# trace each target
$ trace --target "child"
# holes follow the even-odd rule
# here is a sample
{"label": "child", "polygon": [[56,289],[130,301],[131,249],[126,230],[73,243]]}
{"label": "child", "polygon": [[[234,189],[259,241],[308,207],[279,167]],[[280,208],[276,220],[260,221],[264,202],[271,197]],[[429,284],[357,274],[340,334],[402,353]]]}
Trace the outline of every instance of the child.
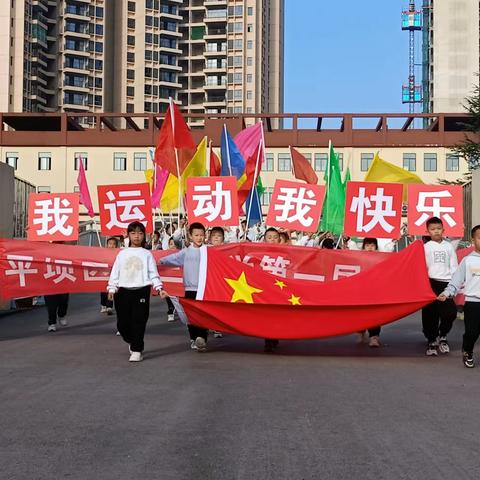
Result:
{"label": "child", "polygon": [[[457,257],[452,245],[443,238],[444,230],[442,220],[437,217],[433,217],[426,221],[426,226],[430,239],[424,245],[427,268],[431,286],[436,295],[440,295],[446,288],[458,266]],[[436,300],[422,309],[422,318],[423,332],[428,342],[426,356],[437,356],[439,352],[446,355],[450,351],[447,336],[451,329],[457,314],[455,304],[451,298],[443,302]]]}
{"label": "child", "polygon": [[69,295],[68,293],[64,294],[60,294],[46,295],[44,297],[48,313],[48,332],[56,332],[57,328],[57,317],[61,326],[67,326],[68,324],[67,320],[64,317],[66,316],[68,307]]}
{"label": "child", "polygon": [[[380,336],[381,326],[368,329],[369,339],[369,347],[376,348],[380,347],[379,334]],[[364,238],[362,245],[362,250],[367,251],[378,251],[378,242],[376,238]],[[362,343],[365,339],[365,332],[359,332],[359,343]]]}
{"label": "child", "polygon": [[[108,299],[108,292],[101,292],[100,295],[101,308],[100,312],[109,315],[113,315],[113,302]],[[106,248],[119,248],[119,240],[115,237],[111,237],[107,239]]]}
{"label": "child", "polygon": [[160,294],[163,299],[168,295],[162,290],[162,285],[152,253],[145,249],[146,239],[146,232],[143,224],[137,221],[128,225],[127,232],[130,246],[120,251],[113,265],[108,284],[108,298],[111,302],[114,298],[117,314],[117,328],[125,342],[129,344],[130,362],[138,362],[143,360],[144,340],[145,329],[149,314],[150,296],[152,284],[154,289],[154,295]]}
{"label": "child", "polygon": [[464,314],[465,332],[463,338],[463,343],[462,347],[463,355],[463,362],[466,368],[473,368],[475,365],[473,354],[473,348],[480,334],[480,225],[476,225],[471,232],[474,251],[462,259],[459,267],[454,274],[450,282],[443,292],[437,297],[440,302],[445,302],[450,298],[457,294],[463,284],[464,286],[465,301]]}
{"label": "child", "polygon": [[[218,246],[223,244],[224,243],[225,233],[222,227],[213,227],[210,232],[209,237],[209,245],[214,246]],[[214,338],[222,338],[223,334],[219,331],[214,330],[213,332]]]}
{"label": "child", "polygon": [[[190,225],[188,230],[190,238],[190,246],[176,253],[164,257],[160,260],[160,264],[167,266],[183,267],[183,278],[185,290],[185,298],[195,299],[197,294],[200,263],[200,248],[204,246],[206,232],[205,228],[201,223],[195,222]],[[188,329],[190,337],[190,341],[191,349],[196,350],[200,353],[206,352],[207,348],[208,330],[188,323]]]}
{"label": "child", "polygon": [[[271,227],[266,229],[265,233],[264,238],[265,243],[274,244],[280,244],[280,235],[276,228]],[[280,342],[276,339],[265,339],[264,344],[264,351],[267,353],[273,353],[278,346]]]}

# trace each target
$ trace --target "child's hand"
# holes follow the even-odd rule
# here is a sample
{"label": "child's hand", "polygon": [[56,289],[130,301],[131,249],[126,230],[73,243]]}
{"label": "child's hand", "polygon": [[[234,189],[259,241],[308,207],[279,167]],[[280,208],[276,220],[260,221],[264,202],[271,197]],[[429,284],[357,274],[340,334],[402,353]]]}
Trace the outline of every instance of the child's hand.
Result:
{"label": "child's hand", "polygon": [[447,298],[444,294],[440,294],[439,296],[438,294],[437,300],[443,302],[447,300]]}
{"label": "child's hand", "polygon": [[108,299],[109,301],[113,301],[114,299],[114,293],[110,292],[108,294]]}
{"label": "child's hand", "polygon": [[163,299],[167,298],[169,296],[167,292],[163,290],[160,290],[159,293],[160,297]]}

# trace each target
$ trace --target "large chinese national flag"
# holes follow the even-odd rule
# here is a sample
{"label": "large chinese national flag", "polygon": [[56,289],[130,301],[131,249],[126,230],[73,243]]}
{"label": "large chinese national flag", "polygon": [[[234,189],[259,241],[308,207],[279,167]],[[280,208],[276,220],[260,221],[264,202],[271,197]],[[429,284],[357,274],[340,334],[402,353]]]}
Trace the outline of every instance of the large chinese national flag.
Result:
{"label": "large chinese national flag", "polygon": [[214,248],[204,249],[201,253],[208,258],[201,264],[206,266],[200,275],[198,298],[203,301],[181,300],[190,322],[205,328],[265,338],[305,339],[347,334],[391,322],[415,311],[434,300],[435,296],[431,290],[426,269],[422,242],[417,242],[400,253],[391,255],[384,261],[369,269],[354,276],[340,280],[320,283],[302,280],[287,279],[269,274],[231,258]]}

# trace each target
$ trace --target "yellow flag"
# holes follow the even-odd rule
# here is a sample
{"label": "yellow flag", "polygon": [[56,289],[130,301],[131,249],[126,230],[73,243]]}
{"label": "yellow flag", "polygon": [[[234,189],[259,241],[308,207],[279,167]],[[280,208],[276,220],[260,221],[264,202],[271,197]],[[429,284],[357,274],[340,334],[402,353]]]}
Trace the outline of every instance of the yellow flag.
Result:
{"label": "yellow flag", "polygon": [[[417,175],[400,167],[385,161],[379,157],[377,152],[363,181],[376,182],[394,183],[411,184],[425,183]],[[404,187],[404,200],[406,199],[407,189]]]}
{"label": "yellow flag", "polygon": [[150,191],[152,194],[153,188],[153,181],[154,173],[155,173],[154,169],[148,169],[144,171],[145,178],[147,183],[149,184]]}
{"label": "yellow flag", "polygon": [[207,167],[206,163],[207,159],[207,139],[208,138],[204,137],[198,146],[196,152],[182,174],[182,194],[184,195],[186,191],[186,179],[189,177],[194,177],[205,176],[207,172]]}
{"label": "yellow flag", "polygon": [[167,213],[172,211],[178,209],[178,189],[179,183],[177,177],[171,174],[169,174],[160,202],[160,208],[163,213]]}

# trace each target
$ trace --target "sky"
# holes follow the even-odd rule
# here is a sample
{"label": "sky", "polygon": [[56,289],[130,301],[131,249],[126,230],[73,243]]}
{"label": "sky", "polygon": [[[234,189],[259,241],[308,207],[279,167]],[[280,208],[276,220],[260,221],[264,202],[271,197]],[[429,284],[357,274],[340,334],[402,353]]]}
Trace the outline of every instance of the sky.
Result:
{"label": "sky", "polygon": [[408,112],[408,106],[401,103],[401,86],[408,81],[408,33],[401,30],[401,11],[408,5],[408,1],[396,0],[285,0],[285,112],[378,113]]}

